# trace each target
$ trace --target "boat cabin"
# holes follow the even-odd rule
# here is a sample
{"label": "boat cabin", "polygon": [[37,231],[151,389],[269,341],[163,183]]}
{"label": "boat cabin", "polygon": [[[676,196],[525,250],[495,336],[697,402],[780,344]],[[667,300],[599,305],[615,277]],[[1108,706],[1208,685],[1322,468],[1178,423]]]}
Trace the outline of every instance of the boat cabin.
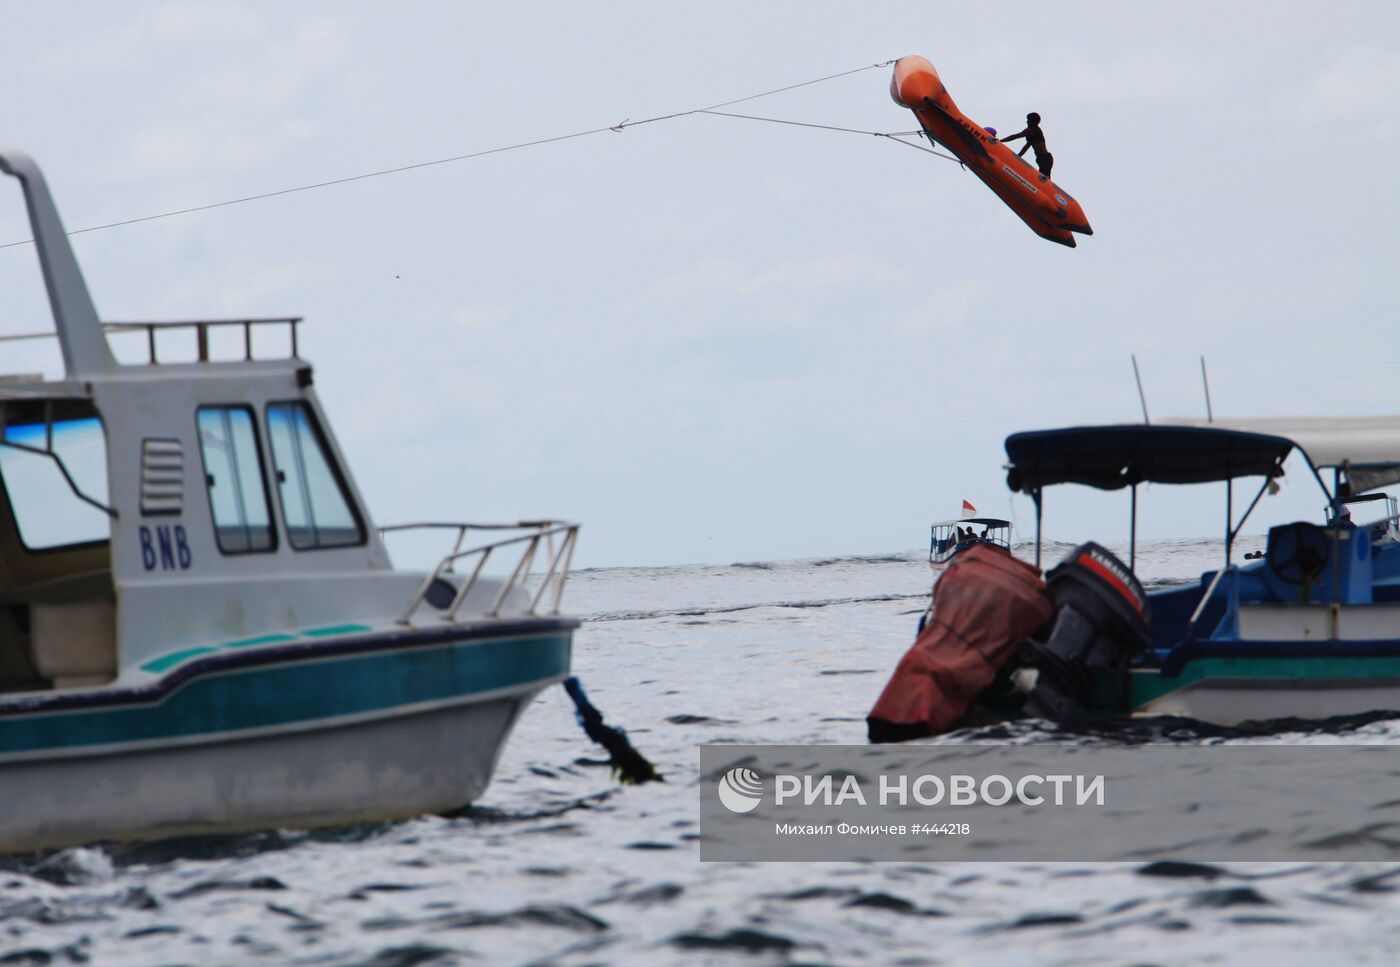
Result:
{"label": "boat cabin", "polygon": [[[120,670],[154,662],[175,647],[198,648],[234,643],[278,628],[344,619],[362,608],[397,611],[414,587],[399,577],[392,607],[375,584],[391,577],[389,558],[320,410],[309,365],[297,355],[297,319],[104,324],[98,318],[38,168],[24,155],[0,152],[0,170],[19,178],[29,208],[41,267],[54,317],[53,332],[2,337],[58,339],[65,372],[60,380],[27,375],[0,377],[0,692],[73,688],[109,683]],[[117,362],[108,338],[133,340],[136,362]],[[307,593],[312,585],[350,577],[335,593]],[[193,360],[169,361],[179,341],[195,347]]]}
{"label": "boat cabin", "polygon": [[262,631],[275,609],[305,610],[303,600],[250,606],[271,583],[318,572],[388,570],[388,561],[311,394],[310,369],[294,357],[267,362],[246,358],[219,363],[203,350],[195,363],[162,364],[155,348],[175,328],[201,332],[231,324],[249,333],[258,323],[295,327],[296,320],[251,320],[228,323],[149,324],[152,354],[143,364],[117,366],[79,388],[63,384],[10,381],[0,385],[0,692],[105,684],[118,673],[118,641],[131,642],[142,654]]}

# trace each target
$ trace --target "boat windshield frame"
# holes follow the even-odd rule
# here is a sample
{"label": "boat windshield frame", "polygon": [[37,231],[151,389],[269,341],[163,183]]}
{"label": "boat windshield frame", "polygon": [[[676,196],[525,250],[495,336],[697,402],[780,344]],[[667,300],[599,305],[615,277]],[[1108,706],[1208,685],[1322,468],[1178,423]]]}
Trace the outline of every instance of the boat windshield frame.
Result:
{"label": "boat windshield frame", "polygon": [[[0,449],[21,452],[50,461],[74,498],[90,506],[113,521],[118,517],[116,510],[108,503],[87,493],[66,462],[64,456],[55,445],[59,428],[65,425],[96,420],[98,437],[102,445],[101,466],[104,489],[111,489],[108,481],[106,426],[101,414],[89,398],[83,397],[22,397],[14,399],[0,399]],[[103,537],[75,542],[30,547],[21,536],[26,552],[32,554],[64,550],[73,547],[102,545],[111,541],[110,534]],[[41,444],[25,443],[12,438],[12,430],[18,427],[42,429]],[[24,529],[18,518],[18,509],[11,506],[17,533],[22,534]],[[0,472],[0,489],[9,489],[4,474]]]}

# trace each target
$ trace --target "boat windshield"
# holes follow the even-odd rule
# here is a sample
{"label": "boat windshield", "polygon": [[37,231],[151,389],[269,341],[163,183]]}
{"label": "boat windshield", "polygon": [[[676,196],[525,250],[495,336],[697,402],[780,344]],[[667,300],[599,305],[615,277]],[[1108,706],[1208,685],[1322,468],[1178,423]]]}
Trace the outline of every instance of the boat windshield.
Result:
{"label": "boat windshield", "polygon": [[105,442],[100,419],[94,416],[6,424],[0,437],[0,477],[20,538],[27,550],[36,551],[106,541],[110,536],[111,519],[94,502],[105,505],[108,493]]}

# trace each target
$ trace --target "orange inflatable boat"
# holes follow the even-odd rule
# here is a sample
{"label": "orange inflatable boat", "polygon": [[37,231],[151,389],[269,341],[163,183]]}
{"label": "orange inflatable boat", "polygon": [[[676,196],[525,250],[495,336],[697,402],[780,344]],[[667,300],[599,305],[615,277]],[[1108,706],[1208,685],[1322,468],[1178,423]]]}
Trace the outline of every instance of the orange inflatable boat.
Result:
{"label": "orange inflatable boat", "polygon": [[980,126],[972,122],[957,107],[930,61],[920,56],[907,56],[896,62],[891,83],[891,95],[895,102],[914,111],[926,135],[953,153],[1039,236],[1072,247],[1076,245],[1073,233],[1094,234],[1081,207],[1075,199]]}

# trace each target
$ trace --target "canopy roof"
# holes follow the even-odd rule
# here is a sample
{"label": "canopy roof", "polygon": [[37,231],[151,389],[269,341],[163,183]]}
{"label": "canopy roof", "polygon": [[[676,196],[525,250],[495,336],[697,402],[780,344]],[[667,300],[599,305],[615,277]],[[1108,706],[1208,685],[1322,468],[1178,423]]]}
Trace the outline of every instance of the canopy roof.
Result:
{"label": "canopy roof", "polygon": [[1010,522],[1004,519],[980,517],[971,517],[933,522],[931,527],[948,526],[959,526],[976,525],[998,527],[1010,527]]}
{"label": "canopy roof", "polygon": [[1282,436],[1209,426],[1131,424],[1057,429],[1017,433],[1007,438],[1005,445],[1009,460],[1008,486],[1014,491],[1030,492],[1053,484],[1078,483],[1109,491],[1140,483],[1202,483],[1256,475],[1276,475],[1295,442]]}
{"label": "canopy roof", "polygon": [[1345,472],[1350,491],[1356,493],[1400,481],[1400,415],[1380,416],[1245,418],[1217,420],[1208,423],[1204,420],[1173,418],[1165,422],[1176,426],[1215,427],[1281,436],[1292,440],[1305,454],[1315,468],[1342,468]]}
{"label": "canopy roof", "polygon": [[1114,490],[1137,482],[1196,483],[1274,473],[1293,446],[1301,450],[1315,469],[1338,468],[1345,475],[1344,493],[1358,493],[1400,481],[1400,415],[1353,417],[1305,417],[1218,419],[1171,418],[1157,423],[1068,428],[1015,434],[1006,440],[1012,490],[1029,490],[1059,483],[1077,483]]}

